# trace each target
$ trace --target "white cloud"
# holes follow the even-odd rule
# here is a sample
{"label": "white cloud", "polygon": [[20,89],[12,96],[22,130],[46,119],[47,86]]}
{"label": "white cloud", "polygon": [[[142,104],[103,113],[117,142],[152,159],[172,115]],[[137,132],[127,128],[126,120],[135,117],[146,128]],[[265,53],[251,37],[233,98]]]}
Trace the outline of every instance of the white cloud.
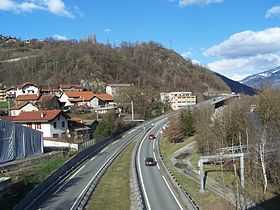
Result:
{"label": "white cloud", "polygon": [[265,18],[267,18],[280,17],[280,6],[275,6],[270,9],[268,10],[267,11],[265,15]]}
{"label": "white cloud", "polygon": [[245,31],[231,35],[229,38],[222,42],[209,48],[204,51],[204,55],[209,56],[219,57],[219,59],[206,65],[212,70],[225,75],[233,79],[242,79],[248,75],[257,73],[263,71],[268,70],[276,66],[280,65],[280,27],[276,27],[272,28],[269,28],[262,31]]}
{"label": "white cloud", "polygon": [[179,5],[185,7],[183,6],[198,5],[205,5],[215,3],[221,3],[225,0],[179,0]]}
{"label": "white cloud", "polygon": [[240,80],[248,76],[248,75],[267,70],[274,67],[275,66],[279,66],[280,64],[280,55],[278,54],[261,54],[249,57],[231,58],[227,58],[209,63],[207,67],[214,71],[227,76],[231,78],[236,80]]}
{"label": "white cloud", "polygon": [[227,40],[206,50],[204,54],[210,56],[220,56],[228,58],[235,58],[240,57],[253,56],[257,54],[266,54],[275,52],[280,51],[280,27],[274,27],[276,28],[271,28],[261,31],[256,32],[252,31],[246,31],[234,34],[230,36]]}
{"label": "white cloud", "polygon": [[65,36],[57,34],[56,34],[52,36],[55,40],[59,40],[64,41],[69,39]]}
{"label": "white cloud", "polygon": [[19,2],[15,0],[0,0],[0,10],[7,11],[11,11],[17,13],[27,12],[31,12],[35,10],[41,10],[48,11],[56,15],[64,16],[67,17],[74,18],[74,16],[71,12],[66,9],[63,0],[26,0]]}

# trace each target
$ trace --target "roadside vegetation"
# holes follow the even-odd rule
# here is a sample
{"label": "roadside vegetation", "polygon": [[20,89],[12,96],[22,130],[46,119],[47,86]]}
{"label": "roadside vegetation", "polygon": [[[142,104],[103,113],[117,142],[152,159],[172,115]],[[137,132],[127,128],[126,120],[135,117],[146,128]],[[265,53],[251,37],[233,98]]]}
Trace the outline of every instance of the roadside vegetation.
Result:
{"label": "roadside vegetation", "polygon": [[190,177],[187,176],[178,171],[174,165],[172,164],[171,159],[174,153],[175,152],[179,149],[189,144],[195,140],[195,137],[184,138],[181,142],[177,143],[173,143],[167,138],[169,137],[165,137],[161,139],[160,144],[161,153],[163,154],[165,164],[172,172],[176,178],[178,182],[182,185],[183,189],[189,193],[195,202],[199,205],[202,210],[225,210],[225,209],[229,210],[233,210],[234,208],[227,202],[213,193],[208,191],[202,194],[199,192],[200,188],[199,182]]}
{"label": "roadside vegetation", "polygon": [[[236,151],[225,152],[230,154],[244,152],[249,154],[245,156],[245,188],[241,188],[240,177],[240,165],[239,160],[225,159],[224,161],[208,163],[204,169],[208,178],[215,180],[221,186],[229,189],[239,198],[238,194],[252,200],[268,210],[276,210],[275,206],[279,206],[280,200],[279,196],[280,188],[280,178],[279,161],[272,160],[279,160],[280,150],[279,136],[280,132],[280,110],[279,106],[280,96],[280,90],[266,89],[260,92],[258,96],[251,97],[243,96],[239,99],[215,111],[210,107],[206,107],[202,109],[193,111],[192,116],[192,120],[193,124],[196,146],[190,155],[189,159],[194,170],[198,170],[197,164],[201,155],[217,155],[221,153],[221,148],[238,147]],[[179,115],[170,121],[169,127],[166,132],[165,144],[169,144],[165,149],[172,148],[171,144],[180,146],[186,137],[191,136],[184,132],[184,127],[187,124],[182,121],[182,114]],[[186,190],[191,193],[198,192],[198,187],[197,190]],[[172,156],[166,155],[167,161]],[[198,195],[198,202],[203,203],[199,201],[200,199]],[[190,187],[193,184],[189,183]]]}
{"label": "roadside vegetation", "polygon": [[130,209],[130,184],[129,186],[130,178],[130,174],[131,158],[133,149],[136,144],[131,144],[125,151],[121,153],[119,157],[112,163],[112,165],[101,179],[101,180],[91,198],[89,202],[88,209],[91,210],[97,209],[116,210],[126,210]]}
{"label": "roadside vegetation", "polygon": [[69,155],[60,155],[50,159],[43,160],[39,163],[34,165],[26,170],[23,167],[18,173],[11,176],[13,185],[9,189],[2,193],[0,197],[0,201],[1,209],[6,210],[12,210],[15,205],[30,191],[38,184],[42,182],[54,171],[63,165],[66,160],[69,159]]}

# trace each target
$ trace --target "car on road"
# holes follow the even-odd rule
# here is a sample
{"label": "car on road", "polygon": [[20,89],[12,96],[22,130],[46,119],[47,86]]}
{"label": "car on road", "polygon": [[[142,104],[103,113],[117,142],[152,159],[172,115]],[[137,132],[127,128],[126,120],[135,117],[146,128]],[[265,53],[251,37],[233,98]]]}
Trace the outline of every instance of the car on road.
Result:
{"label": "car on road", "polygon": [[156,139],[156,136],[154,134],[150,134],[149,137],[150,140],[152,140]]}
{"label": "car on road", "polygon": [[158,163],[153,159],[155,158],[149,157],[148,156],[145,160],[145,165],[148,166],[154,166]]}

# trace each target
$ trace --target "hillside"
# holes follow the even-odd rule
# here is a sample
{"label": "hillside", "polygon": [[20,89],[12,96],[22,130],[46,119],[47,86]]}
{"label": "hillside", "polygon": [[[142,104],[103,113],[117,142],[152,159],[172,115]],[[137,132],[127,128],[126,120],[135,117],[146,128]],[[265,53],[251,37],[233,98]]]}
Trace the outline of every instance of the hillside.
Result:
{"label": "hillside", "polygon": [[245,84],[254,88],[258,88],[259,89],[263,87],[270,86],[268,87],[279,88],[280,86],[280,66],[275,68],[274,68],[260,73],[249,76],[242,80],[241,83]]}
{"label": "hillside", "polygon": [[[43,44],[35,44],[27,46],[23,45],[9,46],[2,47],[0,51],[0,57],[5,57],[6,61],[18,55],[24,57],[29,56],[29,59],[18,59],[14,62],[4,62],[0,63],[1,82],[9,86],[24,82],[29,81],[44,85],[56,85],[62,83],[75,83],[83,81],[84,84],[96,86],[106,83],[133,83],[136,87],[158,91],[162,91],[189,90],[195,93],[202,93],[208,90],[227,91],[231,91],[224,81],[206,68],[192,64],[191,60],[186,60],[173,51],[164,48],[158,44],[152,42],[148,43],[136,43],[138,44],[123,43],[119,46],[113,47],[110,45],[98,44],[87,41],[82,42],[70,41],[64,42],[50,41]],[[8,56],[5,52],[13,52]]]}
{"label": "hillside", "polygon": [[218,77],[222,79],[230,88],[232,92],[238,93],[242,93],[248,95],[255,95],[257,91],[257,90],[251,87],[236,81],[230,79],[224,76],[217,73],[215,73]]}

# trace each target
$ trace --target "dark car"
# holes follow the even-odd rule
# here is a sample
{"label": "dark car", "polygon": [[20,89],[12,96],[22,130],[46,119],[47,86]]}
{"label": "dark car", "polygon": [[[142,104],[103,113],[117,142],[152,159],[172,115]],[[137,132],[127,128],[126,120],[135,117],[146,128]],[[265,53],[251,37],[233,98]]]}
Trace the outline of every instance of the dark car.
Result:
{"label": "dark car", "polygon": [[157,164],[155,160],[151,157],[147,157],[145,160],[145,165],[148,166],[155,166]]}
{"label": "dark car", "polygon": [[156,136],[154,134],[150,134],[149,137],[150,140],[152,140],[156,139]]}

